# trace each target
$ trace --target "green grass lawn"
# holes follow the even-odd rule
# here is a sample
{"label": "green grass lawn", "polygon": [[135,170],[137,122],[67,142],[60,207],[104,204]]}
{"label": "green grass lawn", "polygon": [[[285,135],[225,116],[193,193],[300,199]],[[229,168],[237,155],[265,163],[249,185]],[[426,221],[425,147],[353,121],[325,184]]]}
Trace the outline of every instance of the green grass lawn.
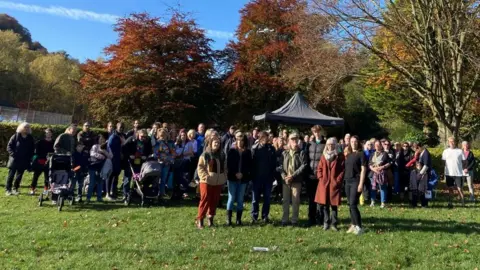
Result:
{"label": "green grass lawn", "polygon": [[[31,180],[31,174],[26,174],[22,184],[21,195],[17,197],[5,197],[3,191],[0,197],[0,269],[7,269],[325,269],[475,269],[480,266],[480,216],[478,206],[470,205],[466,208],[446,209],[446,202],[437,201],[428,209],[409,209],[407,205],[395,204],[387,209],[361,207],[366,233],[358,237],[344,233],[349,222],[347,205],[340,206],[341,232],[323,231],[321,227],[307,228],[280,227],[281,207],[277,204],[273,206],[271,213],[274,224],[227,228],[223,226],[199,231],[193,226],[197,208],[194,201],[170,202],[167,206],[141,208],[134,205],[128,207],[114,203],[66,206],[61,213],[49,203],[39,209],[36,197],[27,196],[27,187]],[[279,247],[274,251],[261,253],[251,251],[253,246],[268,247]],[[224,224],[225,210],[219,209],[217,220],[219,224]],[[0,169],[1,186],[3,190],[6,170]],[[301,219],[306,220],[307,206],[302,204]],[[244,218],[245,224],[250,220],[247,213]]]}

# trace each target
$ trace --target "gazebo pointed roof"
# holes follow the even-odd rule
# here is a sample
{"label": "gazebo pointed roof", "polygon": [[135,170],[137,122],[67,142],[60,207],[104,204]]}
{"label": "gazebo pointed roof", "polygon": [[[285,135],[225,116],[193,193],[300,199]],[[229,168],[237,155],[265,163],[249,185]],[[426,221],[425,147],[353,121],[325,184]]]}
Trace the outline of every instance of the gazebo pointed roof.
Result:
{"label": "gazebo pointed roof", "polygon": [[285,104],[280,108],[272,112],[267,112],[263,114],[254,116],[252,117],[256,121],[262,121],[282,123],[297,124],[303,124],[327,126],[343,126],[345,121],[341,118],[333,117],[322,114],[315,110],[310,107],[303,96],[300,92],[296,92],[292,98]]}

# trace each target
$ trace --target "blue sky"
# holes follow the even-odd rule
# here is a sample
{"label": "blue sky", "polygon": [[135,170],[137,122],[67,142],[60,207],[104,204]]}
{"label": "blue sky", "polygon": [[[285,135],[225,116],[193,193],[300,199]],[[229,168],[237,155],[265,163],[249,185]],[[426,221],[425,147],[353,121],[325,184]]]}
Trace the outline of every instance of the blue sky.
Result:
{"label": "blue sky", "polygon": [[108,45],[116,42],[117,37],[112,24],[117,16],[125,16],[133,12],[148,12],[154,16],[163,17],[168,16],[168,10],[173,7],[190,12],[201,28],[208,30],[208,36],[214,39],[213,48],[218,49],[223,48],[232,36],[239,23],[239,11],[249,0],[9,0],[0,0],[0,13],[6,13],[14,17],[24,26],[30,30],[33,40],[38,41],[50,51],[64,50],[72,56],[82,61],[89,59],[95,59],[103,54],[101,50]]}

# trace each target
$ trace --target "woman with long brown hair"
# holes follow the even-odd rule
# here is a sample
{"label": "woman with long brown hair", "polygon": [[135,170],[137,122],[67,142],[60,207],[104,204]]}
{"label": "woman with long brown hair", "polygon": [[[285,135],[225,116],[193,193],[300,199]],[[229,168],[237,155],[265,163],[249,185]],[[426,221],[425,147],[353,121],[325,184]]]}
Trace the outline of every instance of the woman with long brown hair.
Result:
{"label": "woman with long brown hair", "polygon": [[359,144],[359,138],[356,136],[352,136],[345,150],[345,170],[344,174],[345,190],[350,210],[350,215],[352,223],[347,233],[352,233],[356,235],[362,234],[363,232],[360,212],[358,208],[359,198],[363,190],[367,166],[367,162],[361,146]]}
{"label": "woman with long brown hair", "polygon": [[222,187],[227,181],[225,156],[223,154],[221,150],[221,142],[219,136],[211,136],[207,147],[204,153],[200,156],[198,166],[198,173],[200,180],[200,199],[196,224],[199,229],[203,229],[204,225],[204,218],[208,213],[208,226],[210,227],[214,226],[214,222],[213,222],[217,207],[220,199]]}
{"label": "woman with long brown hair", "polygon": [[248,145],[247,137],[242,132],[238,131],[234,134],[236,140],[235,143],[235,147],[229,149],[227,154],[228,184],[227,220],[227,224],[228,226],[232,225],[232,215],[235,202],[237,211],[236,222],[237,225],[242,225],[242,218],[244,198],[246,187],[251,178],[252,157],[251,150],[247,149]]}

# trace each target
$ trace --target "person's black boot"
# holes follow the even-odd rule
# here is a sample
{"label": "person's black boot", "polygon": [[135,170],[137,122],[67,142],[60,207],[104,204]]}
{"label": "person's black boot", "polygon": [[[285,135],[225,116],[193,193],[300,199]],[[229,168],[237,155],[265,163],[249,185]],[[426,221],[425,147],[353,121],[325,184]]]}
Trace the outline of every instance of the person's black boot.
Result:
{"label": "person's black boot", "polygon": [[213,216],[209,216],[208,219],[208,227],[214,227],[214,217]]}
{"label": "person's black boot", "polygon": [[233,211],[231,210],[227,210],[227,219],[226,224],[227,226],[231,226],[232,224],[232,213]]}
{"label": "person's black boot", "polygon": [[242,226],[242,217],[243,211],[237,211],[236,225],[241,226]]}

